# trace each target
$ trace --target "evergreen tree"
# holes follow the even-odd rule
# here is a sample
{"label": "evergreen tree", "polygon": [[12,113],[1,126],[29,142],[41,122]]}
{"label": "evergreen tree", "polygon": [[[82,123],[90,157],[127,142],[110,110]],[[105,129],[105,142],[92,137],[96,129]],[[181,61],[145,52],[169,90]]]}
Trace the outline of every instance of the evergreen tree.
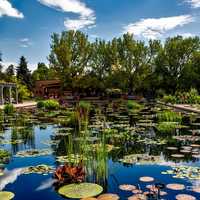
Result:
{"label": "evergreen tree", "polygon": [[26,85],[29,90],[31,90],[32,86],[31,73],[29,69],[28,68],[28,64],[25,57],[23,55],[20,59],[19,65],[16,70],[17,74],[17,79],[20,80],[21,83]]}

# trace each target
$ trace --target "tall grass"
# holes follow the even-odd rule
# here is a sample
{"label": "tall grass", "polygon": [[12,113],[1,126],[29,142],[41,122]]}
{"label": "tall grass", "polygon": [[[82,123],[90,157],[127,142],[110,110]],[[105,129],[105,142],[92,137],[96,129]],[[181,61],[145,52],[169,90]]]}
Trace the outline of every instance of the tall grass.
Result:
{"label": "tall grass", "polygon": [[181,123],[182,121],[182,117],[181,113],[179,113],[172,111],[168,110],[170,111],[164,111],[158,114],[157,117],[159,122],[177,122]]}

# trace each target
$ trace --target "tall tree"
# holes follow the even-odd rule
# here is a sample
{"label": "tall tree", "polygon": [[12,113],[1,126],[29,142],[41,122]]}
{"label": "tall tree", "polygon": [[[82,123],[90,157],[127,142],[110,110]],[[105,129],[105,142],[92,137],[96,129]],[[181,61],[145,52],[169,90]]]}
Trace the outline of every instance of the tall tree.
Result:
{"label": "tall tree", "polygon": [[17,74],[17,79],[20,80],[21,83],[26,85],[29,90],[31,90],[32,87],[31,74],[30,70],[28,68],[28,64],[25,57],[23,55],[20,59],[19,65],[18,65],[16,70]]}
{"label": "tall tree", "polygon": [[49,57],[50,65],[53,69],[54,68],[63,83],[64,89],[65,87],[69,87],[73,88],[77,86],[76,85],[78,78],[82,76],[84,73],[85,68],[87,68],[88,64],[91,54],[91,45],[89,41],[88,42],[88,37],[83,33],[79,31],[69,31],[67,32],[62,32],[61,35],[55,34],[52,35],[51,49],[51,53]]}
{"label": "tall tree", "polygon": [[5,71],[5,78],[7,82],[11,82],[15,81],[15,76],[14,78],[15,72],[14,65],[12,64],[10,65],[9,65]]}

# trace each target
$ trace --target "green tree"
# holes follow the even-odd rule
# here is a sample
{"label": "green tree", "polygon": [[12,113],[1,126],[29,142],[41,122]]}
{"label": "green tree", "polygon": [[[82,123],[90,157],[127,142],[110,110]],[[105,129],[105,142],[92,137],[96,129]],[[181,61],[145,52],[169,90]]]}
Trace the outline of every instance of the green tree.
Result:
{"label": "green tree", "polygon": [[84,72],[88,65],[89,60],[91,56],[91,45],[89,41],[88,42],[88,37],[83,33],[79,31],[68,31],[66,32],[62,32],[61,35],[57,34],[53,34],[52,36],[51,47],[51,52],[49,57],[50,65],[55,71],[58,76],[61,80],[65,89],[67,87],[72,89],[78,86],[76,84],[80,76],[84,75]]}
{"label": "green tree", "polygon": [[18,65],[16,70],[17,74],[17,79],[20,80],[21,83],[26,85],[29,90],[31,90],[32,87],[31,74],[30,70],[28,68],[28,64],[25,57],[23,55],[20,59],[19,65]]}

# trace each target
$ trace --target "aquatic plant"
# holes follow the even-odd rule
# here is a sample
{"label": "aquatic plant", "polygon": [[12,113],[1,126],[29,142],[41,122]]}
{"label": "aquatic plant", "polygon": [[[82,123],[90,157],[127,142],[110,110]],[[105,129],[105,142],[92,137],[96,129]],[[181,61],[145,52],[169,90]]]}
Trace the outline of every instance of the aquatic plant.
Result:
{"label": "aquatic plant", "polygon": [[58,193],[66,197],[75,199],[79,199],[83,198],[92,197],[96,196],[103,192],[103,188],[99,185],[91,183],[83,183],[79,184],[74,184],[66,185],[62,187],[58,190]]}
{"label": "aquatic plant", "polygon": [[156,127],[159,132],[164,133],[169,133],[174,131],[178,126],[177,122],[161,122],[157,124]]}
{"label": "aquatic plant", "polygon": [[9,115],[13,114],[15,112],[15,108],[14,108],[13,104],[6,104],[3,108],[4,114]]}
{"label": "aquatic plant", "polygon": [[182,122],[182,118],[183,118],[181,114],[182,113],[178,113],[173,111],[167,110],[168,111],[164,111],[158,114],[157,115],[158,121],[161,122],[177,122],[181,123]]}
{"label": "aquatic plant", "polygon": [[79,162],[77,166],[69,165],[71,164],[66,164],[62,166],[59,166],[56,170],[54,174],[55,178],[58,179],[58,180],[60,184],[67,183],[80,183],[84,181],[85,176],[85,172],[82,161]]}

